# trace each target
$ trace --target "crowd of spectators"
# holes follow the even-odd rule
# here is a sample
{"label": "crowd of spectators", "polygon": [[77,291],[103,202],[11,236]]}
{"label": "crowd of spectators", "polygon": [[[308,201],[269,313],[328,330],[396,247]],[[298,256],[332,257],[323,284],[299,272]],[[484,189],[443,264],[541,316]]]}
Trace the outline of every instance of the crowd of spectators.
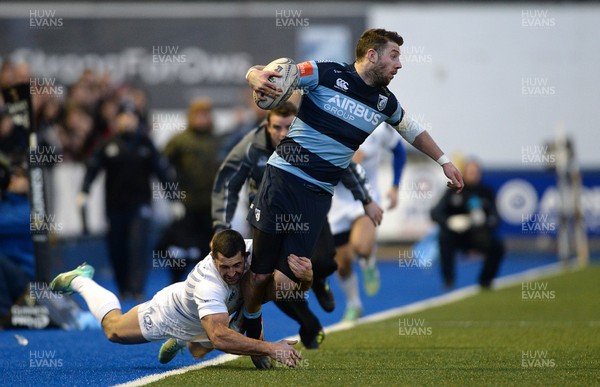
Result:
{"label": "crowd of spectators", "polygon": [[[34,124],[39,134],[39,146],[47,146],[61,156],[63,161],[85,162],[99,142],[110,137],[115,131],[115,119],[120,106],[125,103],[133,105],[141,122],[140,129],[148,131],[148,115],[147,96],[143,90],[129,85],[114,85],[108,73],[98,74],[86,69],[75,83],[65,86],[55,84],[51,87],[39,87],[41,78],[30,72],[29,66],[25,63],[4,62],[0,69],[0,87],[5,88],[21,83],[31,84]],[[0,97],[0,151],[13,159],[27,154],[27,133],[23,133],[21,128],[12,124],[4,105]]]}

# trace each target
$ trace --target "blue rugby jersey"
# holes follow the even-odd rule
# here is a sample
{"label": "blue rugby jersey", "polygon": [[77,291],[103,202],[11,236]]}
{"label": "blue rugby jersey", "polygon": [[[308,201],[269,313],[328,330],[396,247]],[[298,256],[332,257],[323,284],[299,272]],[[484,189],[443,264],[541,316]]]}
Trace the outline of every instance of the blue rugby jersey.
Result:
{"label": "blue rugby jersey", "polygon": [[268,164],[293,174],[332,193],[343,172],[348,166],[354,153],[362,143],[383,121],[393,126],[399,125],[403,115],[403,110],[396,98],[387,87],[372,87],[366,84],[357,73],[353,64],[309,61],[298,64],[300,78],[298,87],[304,91],[299,113],[291,125],[289,133],[269,159]]}

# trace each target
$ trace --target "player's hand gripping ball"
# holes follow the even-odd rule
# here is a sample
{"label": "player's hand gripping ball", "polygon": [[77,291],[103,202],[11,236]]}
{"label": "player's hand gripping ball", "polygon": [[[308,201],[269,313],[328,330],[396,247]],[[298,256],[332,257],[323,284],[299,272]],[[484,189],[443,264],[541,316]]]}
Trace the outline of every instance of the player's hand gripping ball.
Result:
{"label": "player's hand gripping ball", "polygon": [[[282,77],[270,77],[269,80],[270,81],[283,90],[282,94],[275,98],[256,91],[253,92],[254,100],[258,107],[264,110],[274,109],[284,102],[287,101],[297,86],[299,79],[299,72],[296,64],[291,58],[279,58],[269,63],[263,70],[268,71],[274,71],[280,73]],[[260,100],[258,94],[263,98],[266,98],[264,100]]]}

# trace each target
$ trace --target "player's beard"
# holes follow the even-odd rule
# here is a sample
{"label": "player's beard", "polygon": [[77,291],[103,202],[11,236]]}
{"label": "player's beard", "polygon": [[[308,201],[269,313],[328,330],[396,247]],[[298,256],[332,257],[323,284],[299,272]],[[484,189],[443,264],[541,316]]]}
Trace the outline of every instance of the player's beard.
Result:
{"label": "player's beard", "polygon": [[385,76],[385,70],[386,72],[385,66],[378,61],[374,64],[372,69],[366,71],[367,78],[371,80],[371,85],[374,87],[379,87],[386,86],[390,83],[390,79]]}
{"label": "player's beard", "polygon": [[381,73],[376,71],[378,70],[374,69],[372,70],[367,70],[367,76],[371,81],[371,86],[375,87],[379,87],[386,86],[390,84],[390,80]]}

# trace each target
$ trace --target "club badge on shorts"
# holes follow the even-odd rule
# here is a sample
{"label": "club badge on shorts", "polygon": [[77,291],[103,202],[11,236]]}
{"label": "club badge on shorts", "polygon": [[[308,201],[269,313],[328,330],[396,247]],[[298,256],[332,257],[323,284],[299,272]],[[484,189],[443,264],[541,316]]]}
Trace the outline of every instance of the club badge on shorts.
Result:
{"label": "club badge on shorts", "polygon": [[143,316],[144,328],[148,331],[150,331],[152,329],[153,323],[151,317],[149,313],[148,313]]}

